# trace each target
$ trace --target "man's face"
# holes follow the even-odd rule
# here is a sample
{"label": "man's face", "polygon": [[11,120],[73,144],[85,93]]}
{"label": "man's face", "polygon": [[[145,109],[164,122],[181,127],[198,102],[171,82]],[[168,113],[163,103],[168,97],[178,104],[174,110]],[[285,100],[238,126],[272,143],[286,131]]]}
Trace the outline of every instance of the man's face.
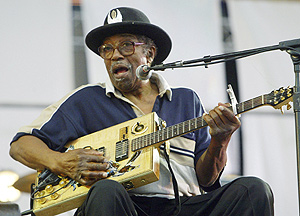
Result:
{"label": "man's face", "polygon": [[[111,58],[104,60],[108,74],[112,83],[116,88],[122,92],[130,92],[135,90],[139,88],[141,84],[141,80],[136,77],[136,70],[138,66],[143,65],[149,65],[149,58],[147,58],[143,51],[143,47],[140,45],[135,46],[135,51],[132,55],[128,56],[124,56],[120,53],[118,49],[115,49]],[[117,48],[120,43],[127,41],[135,42],[139,42],[136,36],[129,34],[120,34],[109,37],[104,40],[103,44],[110,44]]]}

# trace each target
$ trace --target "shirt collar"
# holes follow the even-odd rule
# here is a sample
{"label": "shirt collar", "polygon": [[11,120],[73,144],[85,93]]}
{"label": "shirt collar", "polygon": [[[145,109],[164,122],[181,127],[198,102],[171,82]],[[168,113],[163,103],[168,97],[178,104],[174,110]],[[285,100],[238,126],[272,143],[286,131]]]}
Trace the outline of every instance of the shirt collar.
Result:
{"label": "shirt collar", "polygon": [[[156,72],[152,72],[152,75],[150,79],[151,82],[156,84],[158,88],[160,97],[163,97],[164,94],[166,94],[170,102],[172,99],[172,91],[169,85],[162,75],[161,75]],[[113,85],[110,79],[108,78],[105,83],[106,89],[106,94],[109,98],[110,96],[110,94],[114,94],[116,96],[120,96],[122,95]]]}

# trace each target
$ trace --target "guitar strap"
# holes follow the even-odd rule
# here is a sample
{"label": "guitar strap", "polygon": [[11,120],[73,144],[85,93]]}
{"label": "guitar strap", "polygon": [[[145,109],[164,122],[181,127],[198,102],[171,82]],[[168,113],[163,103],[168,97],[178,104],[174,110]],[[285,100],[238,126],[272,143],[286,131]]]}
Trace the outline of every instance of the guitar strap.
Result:
{"label": "guitar strap", "polygon": [[[163,145],[163,152],[164,158],[165,158],[168,165],[169,170],[171,174],[172,179],[173,187],[175,198],[175,208],[173,214],[175,216],[179,214],[181,209],[180,196],[179,198],[178,184],[171,166],[170,161],[169,154],[170,156],[170,143],[169,141],[165,141]],[[166,127],[166,122],[159,118],[159,129]]]}
{"label": "guitar strap", "polygon": [[165,143],[164,144],[164,149],[163,147],[164,153],[165,154],[163,154],[167,162],[169,170],[171,174],[172,178],[174,192],[175,198],[175,209],[173,213],[174,216],[178,215],[180,212],[181,208],[180,197],[179,198],[178,184],[173,171],[171,167],[169,156],[169,148],[168,146],[170,145],[168,141]]}
{"label": "guitar strap", "polygon": [[[163,149],[163,155],[166,160],[166,161],[168,165],[169,170],[171,174],[173,185],[174,192],[175,198],[175,208],[173,214],[173,216],[175,216],[179,214],[181,209],[181,206],[179,193],[178,188],[178,184],[173,171],[171,167],[169,156],[170,152],[169,149],[170,145],[168,141],[163,144],[164,148]],[[143,212],[144,215],[148,216],[148,214],[134,202],[133,203],[139,210]]]}

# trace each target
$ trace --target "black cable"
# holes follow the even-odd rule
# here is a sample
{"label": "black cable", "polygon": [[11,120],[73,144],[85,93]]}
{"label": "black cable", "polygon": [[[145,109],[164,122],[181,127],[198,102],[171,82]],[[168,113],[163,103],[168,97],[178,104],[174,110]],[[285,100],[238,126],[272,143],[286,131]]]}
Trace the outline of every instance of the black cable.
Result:
{"label": "black cable", "polygon": [[141,207],[132,200],[133,204],[146,216],[149,216]]}
{"label": "black cable", "polygon": [[165,143],[164,152],[164,156],[167,162],[169,170],[171,174],[172,178],[174,192],[175,198],[175,202],[176,206],[174,211],[173,214],[175,216],[179,214],[181,210],[181,206],[179,194],[178,188],[178,184],[173,171],[171,167],[169,156],[169,154],[168,154],[166,149],[166,145]]}

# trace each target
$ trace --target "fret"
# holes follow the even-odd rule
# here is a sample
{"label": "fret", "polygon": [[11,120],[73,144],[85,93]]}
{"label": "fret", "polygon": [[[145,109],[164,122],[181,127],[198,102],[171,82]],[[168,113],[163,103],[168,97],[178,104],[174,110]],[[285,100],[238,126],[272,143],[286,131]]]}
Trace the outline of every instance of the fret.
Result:
{"label": "fret", "polygon": [[136,143],[137,148],[140,148],[140,146],[144,141],[144,137],[140,138],[140,141],[138,141],[137,145]]}
{"label": "fret", "polygon": [[174,131],[173,127],[170,127],[171,137],[175,136],[174,135]]}
{"label": "fret", "polygon": [[146,146],[150,146],[148,145],[152,143],[152,134],[149,134],[149,141]]}
{"label": "fret", "polygon": [[178,134],[178,129],[177,125],[174,125],[173,128],[172,132],[173,130],[173,136],[179,135]]}
{"label": "fret", "polygon": [[191,119],[190,122],[191,130],[194,130],[195,128],[195,126],[194,119]]}
{"label": "fret", "polygon": [[136,139],[132,140],[132,143],[131,144],[133,149],[137,148],[136,147]]}
{"label": "fret", "polygon": [[200,120],[202,119],[198,118],[196,120],[196,124],[198,128],[200,124],[201,127],[202,125],[200,122]]}
{"label": "fret", "polygon": [[148,146],[154,143],[153,141],[154,137],[153,138],[153,133],[151,134],[149,134],[149,140],[151,140],[147,143],[147,147]]}
{"label": "fret", "polygon": [[171,129],[173,128],[169,127],[167,129],[167,138],[168,140],[171,136],[172,137]]}
{"label": "fret", "polygon": [[155,134],[155,141],[153,142],[158,143],[159,141],[159,132],[154,132]]}
{"label": "fret", "polygon": [[168,138],[168,134],[167,129],[164,129],[164,140],[167,140]]}
{"label": "fret", "polygon": [[[139,142],[138,138],[135,139],[132,141],[133,143],[132,144],[134,147],[132,148],[137,149],[138,147],[137,145]],[[133,141],[134,141],[134,142]]]}
{"label": "fret", "polygon": [[145,145],[146,147],[147,143],[151,142],[149,140],[149,134],[145,135],[145,142],[144,147]]}
{"label": "fret", "polygon": [[164,130],[161,130],[157,133],[159,133],[159,141],[162,142],[160,141],[164,140]]}
{"label": "fret", "polygon": [[245,103],[242,103],[242,108],[241,112],[244,112],[245,108],[245,106],[244,108]]}
{"label": "fret", "polygon": [[150,145],[151,145],[155,143],[155,133],[151,133],[153,134],[150,134],[150,141],[151,139],[150,143],[147,144]]}
{"label": "fret", "polygon": [[242,106],[242,102],[241,104],[238,104],[236,105],[237,113],[238,114],[242,113],[241,112]]}
{"label": "fret", "polygon": [[184,130],[183,123],[179,123],[178,126],[178,132],[179,134],[183,134],[184,132]]}
{"label": "fret", "polygon": [[144,142],[143,141],[143,138],[145,137],[140,137],[138,141],[137,139],[136,148],[139,148],[140,143]]}
{"label": "fret", "polygon": [[145,146],[146,142],[146,136],[144,136],[142,140],[143,141],[138,144],[139,148],[142,148],[140,147]]}
{"label": "fret", "polygon": [[184,123],[185,127],[184,125],[185,131],[189,131],[190,130],[189,126],[188,121],[185,121]]}
{"label": "fret", "polygon": [[161,142],[165,140],[164,135],[165,130],[163,129],[158,131],[157,131],[159,135],[158,140],[158,142]]}

